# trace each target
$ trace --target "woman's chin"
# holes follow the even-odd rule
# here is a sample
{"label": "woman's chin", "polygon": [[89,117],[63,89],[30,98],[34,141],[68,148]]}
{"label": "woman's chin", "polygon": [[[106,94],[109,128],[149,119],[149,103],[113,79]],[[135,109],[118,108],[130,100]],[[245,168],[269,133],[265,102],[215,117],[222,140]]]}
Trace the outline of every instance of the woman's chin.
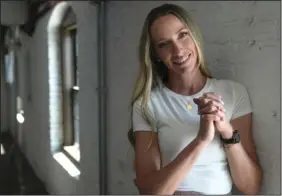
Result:
{"label": "woman's chin", "polygon": [[194,67],[194,66],[188,63],[184,63],[186,64],[178,65],[174,65],[176,69],[183,70],[187,70],[193,67]]}
{"label": "woman's chin", "polygon": [[184,64],[182,65],[174,65],[174,68],[175,72],[179,73],[180,74],[181,74],[194,71],[195,70],[195,66],[190,64]]}

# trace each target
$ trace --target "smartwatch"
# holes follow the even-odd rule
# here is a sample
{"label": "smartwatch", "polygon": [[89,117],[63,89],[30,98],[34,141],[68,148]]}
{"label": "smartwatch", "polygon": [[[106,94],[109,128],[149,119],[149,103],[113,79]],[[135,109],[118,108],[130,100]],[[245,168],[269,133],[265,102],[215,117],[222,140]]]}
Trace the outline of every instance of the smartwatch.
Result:
{"label": "smartwatch", "polygon": [[238,130],[234,130],[233,133],[232,137],[228,139],[224,139],[221,135],[220,137],[224,145],[225,144],[236,144],[240,142],[240,136]]}

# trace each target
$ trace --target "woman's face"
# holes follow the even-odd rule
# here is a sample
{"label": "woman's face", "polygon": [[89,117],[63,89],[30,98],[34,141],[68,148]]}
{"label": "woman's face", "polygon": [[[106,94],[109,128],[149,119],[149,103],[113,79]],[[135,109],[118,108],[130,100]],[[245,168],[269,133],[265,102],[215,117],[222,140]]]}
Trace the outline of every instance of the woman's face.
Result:
{"label": "woman's face", "polygon": [[192,72],[193,70],[198,69],[198,66],[196,65],[198,53],[194,42],[191,36],[190,36],[188,28],[175,16],[169,13],[168,15],[160,17],[154,21],[150,29],[150,31],[154,48],[157,55],[160,60],[165,63],[168,68],[172,71],[180,74],[186,72]]}

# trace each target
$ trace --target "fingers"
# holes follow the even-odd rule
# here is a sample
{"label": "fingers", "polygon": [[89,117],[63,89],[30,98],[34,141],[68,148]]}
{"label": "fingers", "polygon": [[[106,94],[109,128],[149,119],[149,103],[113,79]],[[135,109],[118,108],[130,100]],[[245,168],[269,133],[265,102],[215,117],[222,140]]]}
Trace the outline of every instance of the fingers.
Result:
{"label": "fingers", "polygon": [[202,118],[206,120],[213,121],[224,121],[225,119],[225,114],[221,111],[217,111],[209,114],[205,114],[201,115],[201,119]]}
{"label": "fingers", "polygon": [[202,107],[207,104],[211,101],[215,104],[225,105],[224,104],[224,103],[221,98],[217,97],[213,96],[215,97],[208,96],[210,97],[204,96],[203,96],[199,98],[198,97],[199,103],[198,105]]}
{"label": "fingers", "polygon": [[199,105],[200,103],[200,99],[198,98],[194,98],[193,100],[195,104]]}
{"label": "fingers", "polygon": [[214,121],[221,121],[221,118],[219,116],[212,114],[204,114],[206,115],[201,115],[201,118],[205,119],[203,120]]}
{"label": "fingers", "polygon": [[198,105],[198,107],[202,108],[207,106],[209,104],[216,106],[222,107],[224,105],[223,101],[220,101],[208,98],[202,97],[198,98],[195,98],[193,99],[194,103]]}
{"label": "fingers", "polygon": [[204,93],[202,97],[193,99],[196,105],[197,103],[199,112],[199,114],[202,114],[214,112],[218,110],[225,112],[224,103],[222,100],[221,96],[216,94],[212,92],[208,92],[210,93]]}
{"label": "fingers", "polygon": [[203,107],[199,107],[198,110],[199,110],[198,113],[201,114],[205,114],[214,112],[219,111],[225,112],[225,109],[223,105],[217,102],[211,101],[209,101],[208,104]]}
{"label": "fingers", "polygon": [[212,92],[208,92],[210,93],[204,93],[202,97],[199,98],[194,101],[198,106],[198,113],[200,114],[202,118],[206,120],[219,121],[224,121],[225,119],[225,113],[226,111],[224,107],[224,103],[221,96],[216,94]]}
{"label": "fingers", "polygon": [[210,99],[215,100],[222,103],[224,106],[223,100],[222,102],[222,97],[219,95],[213,92],[207,92],[209,93],[205,93],[204,92],[203,97]]}

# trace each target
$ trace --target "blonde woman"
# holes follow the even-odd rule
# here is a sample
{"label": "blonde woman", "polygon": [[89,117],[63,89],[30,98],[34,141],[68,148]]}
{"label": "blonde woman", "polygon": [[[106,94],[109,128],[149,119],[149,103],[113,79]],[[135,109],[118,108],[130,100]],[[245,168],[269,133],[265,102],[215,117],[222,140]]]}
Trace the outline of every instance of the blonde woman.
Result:
{"label": "blonde woman", "polygon": [[178,6],[170,4],[165,4],[153,9],[148,15],[144,24],[139,47],[140,69],[134,92],[132,103],[132,128],[128,135],[129,139],[134,147],[135,153],[136,184],[141,194],[169,195],[174,194],[204,194],[221,195],[230,194],[233,183],[242,192],[246,194],[258,194],[262,177],[262,171],[258,162],[251,130],[251,106],[246,87],[236,82],[212,78],[205,64],[204,60],[202,39],[198,28],[184,9]]}

